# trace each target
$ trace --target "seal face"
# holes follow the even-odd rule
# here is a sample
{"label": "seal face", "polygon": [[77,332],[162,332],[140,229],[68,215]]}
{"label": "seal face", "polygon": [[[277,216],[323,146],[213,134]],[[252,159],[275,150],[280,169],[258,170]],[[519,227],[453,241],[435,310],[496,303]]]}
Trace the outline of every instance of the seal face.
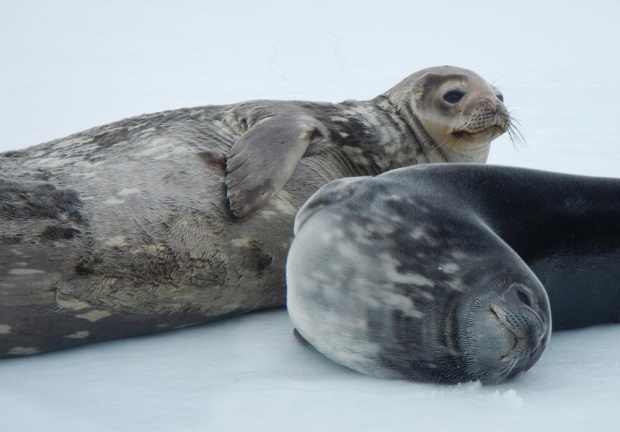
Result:
{"label": "seal face", "polygon": [[548,342],[551,331],[620,321],[620,224],[620,179],[586,177],[507,167],[451,164],[404,168],[372,178],[342,179],[328,184],[312,196],[300,210],[295,221],[296,236],[289,253],[287,276],[289,313],[299,335],[323,354],[350,368],[373,375],[452,384],[476,379],[488,384],[506,381],[527,371],[538,360]]}
{"label": "seal face", "polygon": [[[0,330],[0,356],[37,353],[112,338],[151,333],[248,311],[284,305],[286,292],[284,271],[294,215],[308,197],[328,182],[345,177],[376,175],[404,166],[455,160],[447,145],[454,131],[467,130],[472,137],[470,146],[463,144],[458,151],[472,161],[485,161],[492,138],[511,128],[504,105],[496,96],[496,91],[472,71],[445,66],[420,71],[373,100],[336,103],[261,100],[221,106],[209,106],[176,110],[130,118],[27,149],[0,154]],[[486,126],[464,127],[467,118],[479,123],[476,109],[493,104],[496,114]],[[463,90],[463,101],[441,102],[453,87]]]}
{"label": "seal face", "polygon": [[[448,162],[486,162],[489,150],[487,143],[510,129],[511,125],[510,115],[503,103],[504,98],[501,92],[480,77],[462,69],[447,67],[439,70],[435,68],[418,72],[395,87],[397,93],[392,97],[401,106],[409,104],[423,128],[438,146],[437,150]],[[413,97],[401,99],[403,94],[399,87],[413,88]]]}

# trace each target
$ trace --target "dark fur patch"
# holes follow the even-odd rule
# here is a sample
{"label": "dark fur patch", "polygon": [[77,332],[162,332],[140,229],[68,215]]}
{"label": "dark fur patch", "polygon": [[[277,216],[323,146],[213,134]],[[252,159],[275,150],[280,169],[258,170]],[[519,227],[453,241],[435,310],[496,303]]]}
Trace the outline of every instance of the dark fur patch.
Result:
{"label": "dark fur patch", "polygon": [[0,178],[0,218],[11,220],[16,220],[34,218],[59,219],[64,215],[73,221],[80,222],[84,221],[78,208],[83,206],[78,191],[68,189],[59,191],[54,185],[48,183],[18,182]]}
{"label": "dark fur patch", "polygon": [[126,141],[130,139],[132,134],[130,132],[127,128],[124,128],[115,130],[98,134],[93,136],[93,140],[96,142],[99,147],[104,148],[108,148],[118,143]]}
{"label": "dark fur patch", "polygon": [[24,235],[11,235],[5,234],[0,242],[0,243],[9,244],[17,244],[21,243],[24,239]]}
{"label": "dark fur patch", "polygon": [[258,271],[261,272],[267,268],[273,261],[273,256],[266,252],[261,248],[257,242],[254,242],[253,246],[253,250],[256,258],[256,262]]}
{"label": "dark fur patch", "polygon": [[55,241],[70,240],[77,236],[81,236],[81,231],[77,229],[69,227],[57,226],[47,226],[40,235],[40,238],[45,241]]}
{"label": "dark fur patch", "polygon": [[95,267],[99,262],[99,260],[90,256],[82,257],[75,267],[72,269],[75,273],[81,276],[87,276],[91,275],[95,273]]}
{"label": "dark fur patch", "polygon": [[24,157],[26,154],[27,153],[21,150],[17,150],[15,151],[8,151],[1,154],[0,155],[4,157],[11,158]]}
{"label": "dark fur patch", "polygon": [[211,151],[206,151],[198,153],[197,154],[204,162],[207,168],[212,169],[225,169],[227,160],[227,157],[225,153],[220,151],[214,150],[209,150]]}

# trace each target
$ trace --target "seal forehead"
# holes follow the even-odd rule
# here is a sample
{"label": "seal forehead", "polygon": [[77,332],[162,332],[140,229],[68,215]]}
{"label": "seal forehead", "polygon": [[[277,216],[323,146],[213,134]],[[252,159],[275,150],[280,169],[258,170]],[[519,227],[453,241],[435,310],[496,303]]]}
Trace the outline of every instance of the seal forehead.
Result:
{"label": "seal forehead", "polygon": [[489,96],[494,97],[497,90],[481,77],[473,72],[469,74],[459,73],[442,74],[430,73],[421,78],[420,81],[417,101],[418,105],[423,104],[428,101],[430,102],[434,95],[438,92],[443,93],[450,90],[459,90],[463,92],[472,91],[478,92],[481,95],[489,94]]}
{"label": "seal forehead", "polygon": [[439,74],[431,72],[422,77],[425,85],[431,85],[429,86],[437,85],[441,85],[447,82],[461,83],[465,84],[471,81],[476,81],[476,78],[478,81],[485,82],[481,77],[474,73],[468,74],[461,73]]}

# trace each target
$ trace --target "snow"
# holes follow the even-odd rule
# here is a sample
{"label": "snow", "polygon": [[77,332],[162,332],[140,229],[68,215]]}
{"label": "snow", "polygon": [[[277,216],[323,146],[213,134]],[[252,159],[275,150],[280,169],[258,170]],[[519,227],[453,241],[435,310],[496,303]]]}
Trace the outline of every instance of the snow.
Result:
{"label": "snow", "polygon": [[[0,17],[0,151],[21,148],[129,116],[180,107],[233,102],[258,98],[322,100],[368,99],[384,91],[409,74],[426,66],[449,64],[470,68],[499,85],[527,141],[527,147],[515,149],[506,136],[494,142],[489,162],[590,175],[619,176],[620,150],[616,129],[620,113],[620,31],[617,25],[620,2],[457,0],[304,1],[76,0],[1,0]],[[155,336],[116,341],[41,356],[0,361],[0,431],[207,431],[284,430],[549,431],[620,431],[620,326],[612,325],[555,333],[540,361],[523,378],[498,386],[465,385],[443,386],[374,379],[346,370],[295,342],[286,310],[256,313]]]}

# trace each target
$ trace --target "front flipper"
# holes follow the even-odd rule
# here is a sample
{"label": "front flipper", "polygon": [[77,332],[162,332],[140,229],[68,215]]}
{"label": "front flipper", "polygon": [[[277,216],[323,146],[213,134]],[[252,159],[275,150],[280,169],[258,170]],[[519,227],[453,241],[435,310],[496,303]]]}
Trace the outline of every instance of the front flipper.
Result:
{"label": "front flipper", "polygon": [[319,122],[310,116],[300,115],[278,115],[255,125],[242,136],[232,147],[228,156],[226,177],[227,195],[232,213],[239,218],[244,218],[264,206],[287,182],[312,141],[323,136],[319,128]]}

